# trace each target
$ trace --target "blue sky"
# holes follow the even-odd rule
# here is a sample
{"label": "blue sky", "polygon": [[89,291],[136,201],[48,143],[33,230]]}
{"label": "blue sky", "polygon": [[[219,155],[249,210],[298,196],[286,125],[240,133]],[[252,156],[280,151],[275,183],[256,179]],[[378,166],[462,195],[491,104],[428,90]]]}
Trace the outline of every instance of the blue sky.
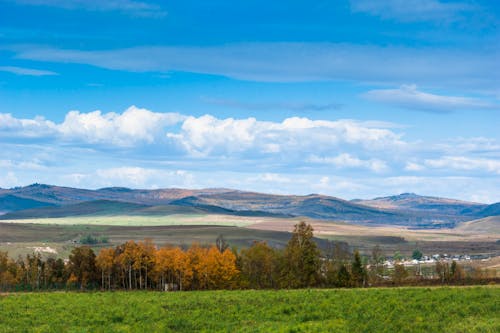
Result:
{"label": "blue sky", "polygon": [[36,182],[90,188],[125,186],[137,188],[179,187],[226,187],[277,193],[321,193],[347,198],[365,198],[407,192],[485,202],[500,202],[500,6],[497,1],[463,0],[359,0],[270,2],[266,1],[192,1],[0,0],[0,187],[20,186]]}

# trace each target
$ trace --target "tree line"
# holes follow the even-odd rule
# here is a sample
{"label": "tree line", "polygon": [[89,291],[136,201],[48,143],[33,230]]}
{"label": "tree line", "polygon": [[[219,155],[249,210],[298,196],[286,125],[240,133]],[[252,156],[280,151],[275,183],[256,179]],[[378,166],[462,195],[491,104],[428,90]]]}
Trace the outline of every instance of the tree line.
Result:
{"label": "tree line", "polygon": [[276,249],[263,242],[254,242],[252,246],[241,250],[231,249],[221,235],[211,247],[203,247],[195,244],[186,249],[171,246],[157,247],[149,240],[139,242],[129,241],[115,247],[102,248],[97,255],[90,246],[75,247],[67,260],[51,258],[43,260],[40,254],[32,254],[16,260],[10,259],[6,252],[0,252],[0,290],[92,289],[113,290],[201,290],[251,288],[256,289],[322,287],[362,287],[388,285],[396,285],[472,283],[483,283],[497,280],[481,270],[467,272],[457,263],[438,262],[430,273],[424,274],[420,268],[410,270],[400,263],[396,263],[391,270],[383,265],[385,258],[378,246],[373,249],[371,257],[362,257],[358,251],[350,252],[347,243],[340,242],[330,243],[321,252],[314,240],[312,227],[302,221],[296,225],[291,238],[284,249]]}

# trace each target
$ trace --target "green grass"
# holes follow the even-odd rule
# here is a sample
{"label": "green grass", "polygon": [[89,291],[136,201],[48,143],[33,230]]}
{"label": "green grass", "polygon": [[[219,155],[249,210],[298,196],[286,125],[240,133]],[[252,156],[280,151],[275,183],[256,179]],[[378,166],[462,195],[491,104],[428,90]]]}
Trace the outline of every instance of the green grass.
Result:
{"label": "green grass", "polygon": [[48,293],[16,294],[0,296],[0,332],[236,332],[500,332],[500,289],[496,287],[474,287],[470,288],[406,288],[384,289],[247,291],[184,292],[174,293],[144,292]]}
{"label": "green grass", "polygon": [[184,214],[179,215],[157,216],[138,216],[128,215],[106,216],[90,216],[72,217],[50,218],[17,219],[15,220],[2,220],[1,223],[17,223],[40,224],[73,225],[97,225],[120,226],[158,226],[181,225],[211,225],[234,226],[246,226],[255,222],[251,220],[240,217],[235,217],[220,215]]}

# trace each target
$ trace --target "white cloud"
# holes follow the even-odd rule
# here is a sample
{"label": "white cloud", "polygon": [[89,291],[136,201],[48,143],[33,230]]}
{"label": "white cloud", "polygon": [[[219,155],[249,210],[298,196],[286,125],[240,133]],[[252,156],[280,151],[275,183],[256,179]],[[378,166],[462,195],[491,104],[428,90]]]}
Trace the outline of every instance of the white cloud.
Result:
{"label": "white cloud", "polygon": [[475,137],[465,138],[461,137],[459,138],[452,139],[442,143],[437,143],[436,146],[437,149],[449,155],[455,155],[469,153],[488,155],[491,155],[500,157],[500,143],[497,139],[482,137]]}
{"label": "white cloud", "polygon": [[384,171],[388,169],[386,162],[376,159],[363,160],[346,153],[342,153],[334,157],[321,157],[314,155],[311,156],[308,161],[314,163],[330,164],[338,168],[361,168],[368,169],[375,172],[380,172]]}
{"label": "white cloud", "polygon": [[18,75],[35,76],[47,76],[58,75],[58,73],[46,70],[33,69],[13,66],[0,66],[0,72],[7,72]]}
{"label": "white cloud", "polygon": [[57,131],[57,127],[55,123],[44,118],[38,116],[33,119],[19,119],[14,117],[10,114],[6,114],[0,113],[0,136],[29,137],[39,137],[51,135],[55,134]]}
{"label": "white cloud", "polygon": [[403,85],[397,89],[391,89],[371,90],[362,96],[371,100],[382,102],[387,104],[414,110],[418,110],[440,112],[448,112],[456,110],[465,109],[471,110],[478,109],[500,109],[500,105],[493,104],[474,98],[451,96],[439,95],[423,92],[418,90],[416,85]]}
{"label": "white cloud", "polygon": [[176,113],[157,113],[132,106],[121,114],[111,112],[103,114],[100,110],[88,113],[81,113],[77,111],[71,111],[67,114],[63,123],[57,127],[64,139],[80,139],[89,143],[106,143],[124,146],[130,146],[140,142],[153,143],[155,139],[161,136],[165,127],[171,126],[181,121],[184,117]]}
{"label": "white cloud", "polygon": [[500,160],[495,159],[473,158],[461,156],[445,156],[438,159],[428,159],[424,161],[425,165],[429,167],[449,170],[452,169],[457,170],[472,171],[472,170],[484,172],[495,173],[500,175]]}
{"label": "white cloud", "polygon": [[380,17],[384,19],[393,19],[406,22],[423,21],[435,21],[439,22],[455,20],[459,18],[461,14],[472,10],[476,7],[464,2],[445,2],[438,0],[351,0],[351,10],[354,12],[361,12]]}
{"label": "white cloud", "polygon": [[228,154],[252,151],[260,153],[284,153],[291,152],[296,153],[312,151],[328,151],[341,144],[352,145],[375,150],[401,148],[406,144],[400,139],[401,135],[395,133],[388,129],[374,128],[362,123],[350,120],[329,121],[295,117],[287,118],[281,122],[259,121],[254,118],[236,119],[231,118],[219,119],[209,115],[199,117],[189,117],[185,120],[179,133],[167,133],[168,137],[175,141],[191,154],[201,156],[213,154]]}
{"label": "white cloud", "polygon": [[131,146],[141,143],[153,143],[157,140],[163,140],[165,128],[181,122],[185,117],[176,113],[157,113],[144,109],[131,106],[121,114],[113,113],[103,113],[99,111],[84,113],[73,111],[68,112],[63,122],[58,124],[40,117],[32,119],[18,119],[9,114],[0,114],[0,136],[11,138],[21,137],[34,138],[55,138],[64,140],[94,144],[106,144],[120,146]]}
{"label": "white cloud", "polygon": [[155,168],[148,168],[133,166],[123,166],[119,167],[114,167],[98,169],[92,172],[79,172],[60,175],[59,178],[62,182],[71,186],[83,186],[93,188],[98,188],[112,186],[121,186],[133,188],[168,188],[173,187],[188,188],[193,187],[195,179],[192,173],[184,170],[167,170]]}

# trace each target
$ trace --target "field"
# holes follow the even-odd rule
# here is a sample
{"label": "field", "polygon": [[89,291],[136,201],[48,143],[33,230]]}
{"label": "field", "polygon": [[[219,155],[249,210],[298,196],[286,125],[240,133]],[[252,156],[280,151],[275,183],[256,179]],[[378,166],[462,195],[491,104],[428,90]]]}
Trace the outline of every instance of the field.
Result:
{"label": "field", "polygon": [[103,216],[86,216],[72,217],[50,218],[19,219],[13,220],[2,220],[1,223],[16,223],[39,224],[62,225],[97,225],[120,226],[157,226],[180,225],[213,225],[236,226],[246,226],[255,222],[251,219],[245,217],[226,215],[190,214],[173,214],[175,215],[155,216],[143,216],[125,215]]}
{"label": "field", "polygon": [[471,287],[467,288],[415,288],[369,289],[252,291],[224,291],[167,293],[153,292],[115,292],[77,293],[71,292],[7,294],[0,297],[0,332],[193,332],[197,331],[216,332],[459,332],[500,332],[500,289],[496,287]]}
{"label": "field", "polygon": [[[92,216],[6,220],[0,221],[0,251],[8,251],[12,258],[30,253],[36,248],[50,248],[56,250],[58,255],[66,257],[82,236],[87,235],[102,236],[108,238],[111,245],[116,245],[131,239],[136,241],[151,238],[156,244],[189,245],[195,242],[202,244],[212,244],[218,235],[223,235],[231,246],[244,247],[252,244],[253,240],[265,240],[271,245],[281,247],[286,244],[295,225],[301,218],[251,217],[209,214],[187,214],[183,215],[151,216]],[[379,244],[389,257],[397,251],[405,255],[410,255],[415,248],[420,248],[425,254],[444,253],[495,256],[500,256],[500,233],[497,220],[487,219],[468,222],[455,229],[446,229],[416,230],[400,226],[377,225],[371,226],[350,224],[334,221],[326,221],[303,218],[313,225],[315,236],[324,239],[345,241],[363,253],[370,254],[373,247]]]}

